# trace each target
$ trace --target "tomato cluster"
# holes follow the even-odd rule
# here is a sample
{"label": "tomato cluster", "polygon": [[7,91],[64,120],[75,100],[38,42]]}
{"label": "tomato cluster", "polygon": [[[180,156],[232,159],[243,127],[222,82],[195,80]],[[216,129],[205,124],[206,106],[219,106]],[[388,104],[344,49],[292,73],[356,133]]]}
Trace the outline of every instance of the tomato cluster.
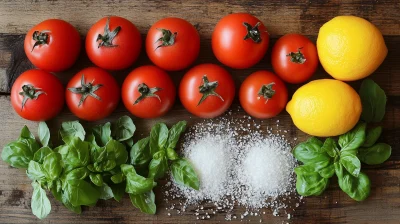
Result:
{"label": "tomato cluster", "polygon": [[[144,47],[149,58],[156,66],[142,66],[135,69],[126,77],[121,89],[111,74],[106,70],[119,70],[128,68],[137,60],[142,48],[142,38],[140,32],[132,22],[120,17],[113,16],[100,19],[88,31],[85,41],[85,49],[89,58],[97,67],[85,68],[72,77],[65,89],[59,80],[51,72],[59,72],[68,69],[77,61],[81,47],[81,40],[78,31],[70,24],[62,20],[54,19],[46,20],[32,28],[26,35],[24,46],[27,57],[38,69],[27,71],[19,76],[12,87],[11,94],[12,105],[17,113],[24,118],[35,121],[51,119],[61,111],[65,101],[71,112],[81,119],[91,121],[103,119],[112,113],[118,105],[121,96],[125,106],[133,115],[143,118],[153,118],[165,115],[173,106],[177,93],[173,82],[166,71],[177,71],[185,69],[192,65],[198,57],[200,49],[200,36],[196,28],[185,20],[178,18],[164,18],[155,23],[148,31]],[[239,100],[245,111],[252,116],[263,119],[275,116],[283,110],[288,100],[287,88],[281,79],[289,83],[301,83],[309,79],[318,67],[318,59],[315,45],[307,38],[298,34],[288,34],[278,40],[272,50],[272,66],[277,75],[267,71],[258,71],[248,76],[241,85],[239,93]],[[247,13],[235,13],[224,17],[217,24],[212,35],[212,49],[215,56],[222,64],[235,69],[249,68],[260,62],[266,54],[269,43],[269,35],[265,26],[259,19]],[[235,84],[229,72],[220,66],[213,64],[200,64],[188,70],[180,82],[178,93],[180,100],[185,108],[194,115],[205,118],[212,118],[220,115],[226,111],[232,103],[235,95]]]}

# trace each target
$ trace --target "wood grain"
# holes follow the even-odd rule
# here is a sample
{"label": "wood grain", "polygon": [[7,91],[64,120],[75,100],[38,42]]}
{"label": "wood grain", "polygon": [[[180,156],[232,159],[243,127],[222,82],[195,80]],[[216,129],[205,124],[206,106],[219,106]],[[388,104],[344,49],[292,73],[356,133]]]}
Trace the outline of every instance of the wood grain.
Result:
{"label": "wood grain", "polygon": [[[16,77],[25,70],[33,67],[27,59],[23,51],[24,34],[33,26],[44,19],[56,17],[69,21],[79,29],[83,39],[86,32],[91,25],[103,16],[116,15],[124,17],[135,23],[145,38],[145,34],[152,23],[166,16],[175,16],[187,19],[194,24],[199,24],[201,37],[201,53],[195,64],[206,63],[219,63],[211,53],[210,36],[215,25],[221,17],[228,13],[247,11],[260,18],[268,28],[271,35],[271,46],[281,35],[291,32],[297,32],[308,35],[315,42],[320,25],[337,15],[356,15],[364,17],[375,24],[383,32],[389,53],[381,67],[371,76],[385,91],[388,96],[387,112],[383,122],[384,132],[382,141],[393,146],[392,156],[385,164],[378,166],[363,166],[372,181],[372,192],[368,200],[360,203],[353,201],[339,189],[335,180],[321,197],[309,197],[292,213],[293,218],[289,220],[284,216],[275,218],[268,209],[261,219],[267,223],[400,223],[400,213],[400,114],[400,22],[398,14],[400,10],[400,2],[396,0],[369,1],[285,1],[281,0],[263,1],[198,1],[194,0],[182,1],[54,1],[0,1],[0,114],[2,125],[0,136],[0,148],[15,138],[24,124],[36,133],[37,123],[26,121],[16,115],[9,103],[9,88]],[[85,208],[82,215],[74,215],[50,196],[53,207],[50,216],[44,221],[37,220],[30,212],[30,199],[32,192],[29,180],[23,170],[13,169],[0,160],[0,223],[166,223],[193,223],[198,222],[192,212],[188,212],[183,215],[172,214],[169,218],[161,189],[157,188],[157,196],[158,212],[156,216],[145,215],[134,209],[127,196],[119,203],[112,200],[99,202],[97,206],[92,208]],[[133,118],[137,128],[137,138],[147,135],[152,125],[160,121],[172,124],[180,120],[188,120],[189,126],[203,120],[190,115],[178,101],[171,112],[159,119],[146,120]],[[294,127],[288,114],[284,112],[276,118],[264,121],[256,120],[263,128],[272,127],[276,129],[276,120],[280,120],[280,129],[287,130],[290,141],[294,144],[309,137]],[[250,72],[262,69],[271,70],[269,51],[264,59],[253,68],[244,70],[235,70],[227,68],[234,78],[237,88]],[[79,70],[91,64],[83,51],[77,64],[68,71],[56,74],[64,84]],[[63,112],[49,123],[54,137],[62,121],[77,119],[65,108]],[[131,69],[150,62],[143,51],[139,61],[126,70],[113,73],[120,84]],[[115,113],[103,121],[94,123],[82,122],[87,127],[115,119],[129,112],[120,104]],[[169,73],[177,86],[185,71]],[[241,110],[237,111],[238,103],[237,98],[231,108],[235,111],[232,116],[241,117],[246,114]],[[313,79],[329,77],[320,66]],[[224,215],[220,214],[211,218],[208,223],[224,222]],[[289,90],[292,94],[300,85],[288,85]],[[258,223],[261,217],[251,217],[249,223]],[[350,83],[355,89],[359,89],[360,81]],[[239,219],[230,223],[242,223]],[[233,211],[238,214],[243,208]]]}

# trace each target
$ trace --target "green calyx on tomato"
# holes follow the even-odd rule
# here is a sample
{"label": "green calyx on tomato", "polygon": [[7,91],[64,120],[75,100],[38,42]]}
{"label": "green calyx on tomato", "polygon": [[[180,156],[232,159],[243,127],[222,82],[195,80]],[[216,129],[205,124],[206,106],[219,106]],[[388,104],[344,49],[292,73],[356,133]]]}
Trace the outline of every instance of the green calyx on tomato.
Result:
{"label": "green calyx on tomato", "polygon": [[165,29],[161,28],[158,28],[156,29],[161,31],[163,36],[159,38],[156,42],[157,42],[161,41],[162,43],[158,46],[157,46],[155,50],[156,50],[160,47],[169,46],[173,45],[175,42],[175,38],[177,34],[177,32],[172,33],[170,30]]}
{"label": "green calyx on tomato", "polygon": [[21,112],[28,99],[35,100],[42,94],[48,95],[46,93],[39,88],[35,88],[33,85],[29,84],[22,86],[22,92],[20,92],[18,93],[24,97],[22,103]]}
{"label": "green calyx on tomato", "polygon": [[298,48],[298,52],[291,52],[285,56],[290,57],[290,61],[294,63],[301,64],[305,63],[306,59],[303,54],[302,54],[300,50],[303,48],[301,47],[302,48]]}
{"label": "green calyx on tomato", "polygon": [[272,82],[271,83],[264,85],[263,84],[258,93],[258,98],[259,100],[262,96],[266,101],[264,102],[267,103],[269,99],[271,99],[274,95],[276,91],[272,89],[273,85],[276,83]]}
{"label": "green calyx on tomato", "polygon": [[215,90],[218,86],[218,81],[209,82],[207,75],[204,75],[203,78],[203,84],[199,86],[199,91],[202,95],[203,93],[202,97],[197,105],[198,106],[210,95],[220,98],[223,102],[224,100],[219,94],[215,92]]}
{"label": "green calyx on tomato", "polygon": [[161,101],[160,97],[156,94],[155,93],[163,89],[158,87],[149,88],[145,83],[142,83],[138,85],[138,90],[140,94],[140,95],[135,101],[133,105],[135,105],[137,104],[144,99],[150,97],[154,97],[158,99],[161,103]]}
{"label": "green calyx on tomato", "polygon": [[47,30],[45,31],[34,31],[33,33],[33,37],[32,37],[34,41],[36,41],[33,47],[32,48],[31,52],[33,52],[33,51],[35,47],[43,44],[47,44],[48,43],[48,39],[49,35],[47,34],[51,31],[47,31]]}
{"label": "green calyx on tomato", "polygon": [[68,88],[68,90],[74,93],[82,95],[78,105],[78,108],[83,103],[88,96],[92,96],[94,98],[98,100],[102,100],[101,99],[97,94],[93,93],[103,86],[102,84],[93,85],[93,82],[85,83],[84,74],[82,74],[81,83],[81,87],[72,88]]}
{"label": "green calyx on tomato", "polygon": [[259,22],[253,27],[248,23],[244,22],[243,24],[246,28],[247,29],[247,33],[245,37],[244,36],[244,40],[246,40],[250,38],[256,43],[260,43],[262,41],[259,29],[258,28],[260,24],[260,22]]}
{"label": "green calyx on tomato", "polygon": [[121,28],[122,27],[118,26],[112,31],[110,30],[109,25],[110,18],[107,18],[107,21],[104,30],[104,34],[98,34],[98,36],[96,40],[97,41],[101,40],[101,41],[98,46],[99,49],[101,46],[110,47],[115,47],[118,45],[114,45],[112,42],[115,37],[121,29]]}

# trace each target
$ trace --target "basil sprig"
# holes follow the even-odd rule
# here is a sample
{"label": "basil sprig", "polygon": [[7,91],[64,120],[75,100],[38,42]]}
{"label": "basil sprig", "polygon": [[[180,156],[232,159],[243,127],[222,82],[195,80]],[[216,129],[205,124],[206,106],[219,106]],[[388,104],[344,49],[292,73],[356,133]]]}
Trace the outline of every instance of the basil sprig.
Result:
{"label": "basil sprig", "polygon": [[[76,213],[81,213],[81,206],[94,206],[99,199],[106,200],[113,198],[119,202],[125,193],[129,194],[132,204],[143,212],[150,214],[155,214],[156,210],[155,198],[153,189],[157,184],[155,180],[162,177],[169,168],[169,161],[180,161],[175,149],[180,136],[185,130],[186,122],[180,122],[173,126],[169,131],[165,124],[158,124],[153,127],[150,137],[140,140],[134,144],[133,137],[136,128],[131,118],[125,115],[113,123],[108,122],[94,127],[88,131],[77,121],[63,122],[59,133],[64,143],[53,148],[50,136],[50,131],[45,122],[39,123],[38,142],[26,126],[24,126],[18,139],[8,144],[4,147],[1,155],[2,159],[13,167],[25,169],[28,176],[32,181],[33,192],[31,204],[32,213],[40,219],[44,218],[51,212],[51,204],[46,194],[46,190],[50,191],[57,200],[64,204],[67,208]],[[178,182],[198,189],[198,178],[190,164],[178,165],[173,162],[171,171],[179,175]],[[127,146],[130,151],[130,160],[128,154]],[[181,167],[185,172],[177,171]]]}

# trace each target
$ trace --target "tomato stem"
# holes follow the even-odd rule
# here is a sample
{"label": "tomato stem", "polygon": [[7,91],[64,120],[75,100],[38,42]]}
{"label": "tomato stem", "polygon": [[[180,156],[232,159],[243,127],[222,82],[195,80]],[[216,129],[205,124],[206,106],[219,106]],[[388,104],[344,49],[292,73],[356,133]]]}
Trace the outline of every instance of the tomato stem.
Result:
{"label": "tomato stem", "polygon": [[159,38],[156,42],[156,43],[160,41],[163,42],[158,46],[157,46],[155,50],[156,50],[161,47],[168,46],[170,46],[174,44],[175,43],[175,39],[177,35],[177,32],[172,33],[170,30],[165,29],[161,28],[157,28],[157,30],[161,31],[163,36]]}
{"label": "tomato stem", "polygon": [[95,92],[96,91],[104,85],[101,84],[93,85],[94,79],[92,82],[86,83],[85,84],[84,74],[82,74],[81,81],[81,86],[79,87],[72,88],[68,88],[68,90],[74,93],[82,95],[78,105],[78,107],[82,105],[82,104],[88,96],[90,96],[96,99],[101,101],[101,98],[93,92]]}
{"label": "tomato stem", "polygon": [[247,33],[245,37],[244,36],[244,40],[246,40],[250,38],[256,43],[260,43],[262,41],[260,32],[258,27],[262,23],[258,22],[253,28],[249,23],[245,22],[243,24],[246,28],[247,29]]}
{"label": "tomato stem", "polygon": [[37,88],[30,84],[27,84],[22,86],[22,91],[18,93],[20,94],[18,95],[22,95],[23,97],[22,105],[21,110],[22,111],[28,99],[35,100],[42,94],[43,94],[47,95],[48,94],[39,88]]}
{"label": "tomato stem", "polygon": [[112,32],[109,27],[110,17],[108,17],[107,20],[104,30],[104,34],[98,34],[98,36],[96,40],[96,42],[100,40],[102,40],[101,41],[98,46],[99,49],[101,46],[110,47],[116,47],[119,45],[114,45],[112,42],[115,37],[121,29],[120,25],[119,27],[118,25]]}
{"label": "tomato stem", "polygon": [[290,61],[294,63],[301,64],[305,63],[306,62],[306,58],[304,56],[301,52],[300,50],[304,47],[300,47],[302,48],[298,48],[298,52],[291,52],[285,56],[290,57]]}
{"label": "tomato stem", "polygon": [[145,83],[142,83],[138,85],[138,91],[140,94],[140,95],[135,101],[133,105],[135,105],[137,104],[146,98],[150,97],[154,97],[158,99],[161,103],[161,100],[159,96],[155,93],[161,90],[163,89],[158,87],[149,88]]}
{"label": "tomato stem", "polygon": [[267,100],[266,101],[265,104],[267,103],[269,99],[270,99],[275,95],[276,91],[272,89],[273,85],[275,85],[275,83],[273,82],[270,83],[265,85],[262,85],[262,86],[258,92],[258,100],[262,97]]}
{"label": "tomato stem", "polygon": [[209,82],[207,75],[204,75],[202,79],[203,80],[203,84],[199,86],[199,91],[202,95],[203,94],[201,99],[200,100],[197,105],[198,106],[209,96],[215,96],[219,98],[223,101],[225,100],[219,95],[219,94],[215,92],[215,90],[218,86],[218,81]]}
{"label": "tomato stem", "polygon": [[51,31],[45,30],[43,31],[34,31],[33,33],[33,37],[32,37],[35,42],[34,46],[32,48],[31,52],[33,52],[34,48],[37,46],[44,44],[48,44],[48,40],[49,36],[48,33]]}

